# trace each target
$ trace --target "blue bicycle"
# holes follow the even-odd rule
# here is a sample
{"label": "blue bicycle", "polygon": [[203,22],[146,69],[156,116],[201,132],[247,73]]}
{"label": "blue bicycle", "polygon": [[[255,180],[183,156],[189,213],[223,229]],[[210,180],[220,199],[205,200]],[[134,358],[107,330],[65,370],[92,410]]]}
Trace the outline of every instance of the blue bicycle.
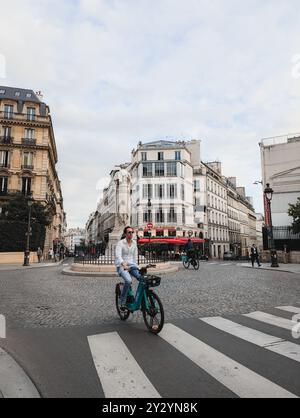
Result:
{"label": "blue bicycle", "polygon": [[164,311],[162,303],[158,295],[154,292],[153,288],[159,286],[161,281],[161,278],[157,276],[147,274],[147,269],[157,267],[154,265],[149,264],[139,270],[142,276],[135,295],[134,295],[131,286],[128,292],[126,306],[125,310],[121,310],[120,303],[120,299],[124,284],[121,282],[117,284],[115,289],[116,307],[120,319],[124,321],[127,320],[131,313],[140,310],[142,311],[144,321],[146,326],[151,333],[157,334],[162,330],[164,323]]}

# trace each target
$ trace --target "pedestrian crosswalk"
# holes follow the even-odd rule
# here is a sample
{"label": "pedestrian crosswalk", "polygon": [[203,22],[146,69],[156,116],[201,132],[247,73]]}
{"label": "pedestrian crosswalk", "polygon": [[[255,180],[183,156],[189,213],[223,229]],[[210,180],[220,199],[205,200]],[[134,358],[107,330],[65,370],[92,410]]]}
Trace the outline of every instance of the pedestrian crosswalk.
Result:
{"label": "pedestrian crosswalk", "polygon": [[[203,392],[208,396],[216,397],[220,396],[248,398],[296,398],[300,396],[300,341],[292,337],[292,330],[296,322],[292,320],[293,314],[300,313],[300,308],[292,306],[275,307],[276,315],[259,311],[233,317],[208,317],[192,320],[188,323],[178,321],[174,323],[166,323],[158,337],[146,332],[142,334],[136,332],[129,338],[117,332],[110,332],[87,337],[94,363],[105,397],[145,398],[176,397],[185,397],[190,390],[191,397],[203,397]],[[180,386],[190,384],[190,389]]]}

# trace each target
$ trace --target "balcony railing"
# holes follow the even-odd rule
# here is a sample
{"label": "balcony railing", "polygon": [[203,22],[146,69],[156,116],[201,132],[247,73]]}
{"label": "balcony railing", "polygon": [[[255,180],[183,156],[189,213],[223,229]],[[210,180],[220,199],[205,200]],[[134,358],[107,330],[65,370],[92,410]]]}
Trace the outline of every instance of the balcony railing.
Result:
{"label": "balcony railing", "polygon": [[1,111],[0,114],[0,120],[19,121],[25,122],[40,123],[50,123],[49,118],[48,116],[32,115],[33,114],[21,113],[15,113],[11,112]]}
{"label": "balcony railing", "polygon": [[0,163],[0,168],[10,168],[10,163]]}
{"label": "balcony railing", "polygon": [[36,139],[34,138],[22,138],[22,145],[31,146],[37,145],[36,144]]}
{"label": "balcony railing", "polygon": [[0,144],[12,144],[13,140],[13,138],[11,137],[5,136],[1,136],[0,139]]}
{"label": "balcony railing", "polygon": [[34,168],[34,166],[32,165],[25,164],[21,166],[23,170],[24,169],[29,170],[33,170]]}

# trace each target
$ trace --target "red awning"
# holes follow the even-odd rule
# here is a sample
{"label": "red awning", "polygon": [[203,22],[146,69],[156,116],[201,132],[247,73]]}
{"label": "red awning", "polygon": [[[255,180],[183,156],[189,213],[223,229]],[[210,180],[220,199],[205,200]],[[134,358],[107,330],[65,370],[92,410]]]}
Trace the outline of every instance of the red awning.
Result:
{"label": "red awning", "polygon": [[[139,244],[156,243],[162,243],[178,245],[185,245],[187,242],[189,238],[183,237],[178,237],[176,238],[140,238],[139,240]],[[196,238],[191,238],[191,241],[196,244],[199,243],[204,243],[205,241],[204,239]]]}

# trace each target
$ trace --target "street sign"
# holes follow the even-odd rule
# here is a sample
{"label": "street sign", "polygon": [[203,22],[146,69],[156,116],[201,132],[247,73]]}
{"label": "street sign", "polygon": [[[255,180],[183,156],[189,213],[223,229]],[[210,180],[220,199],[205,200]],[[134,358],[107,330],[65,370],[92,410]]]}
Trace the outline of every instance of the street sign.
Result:
{"label": "street sign", "polygon": [[147,226],[148,229],[152,229],[153,228],[153,224],[152,223],[148,223]]}

